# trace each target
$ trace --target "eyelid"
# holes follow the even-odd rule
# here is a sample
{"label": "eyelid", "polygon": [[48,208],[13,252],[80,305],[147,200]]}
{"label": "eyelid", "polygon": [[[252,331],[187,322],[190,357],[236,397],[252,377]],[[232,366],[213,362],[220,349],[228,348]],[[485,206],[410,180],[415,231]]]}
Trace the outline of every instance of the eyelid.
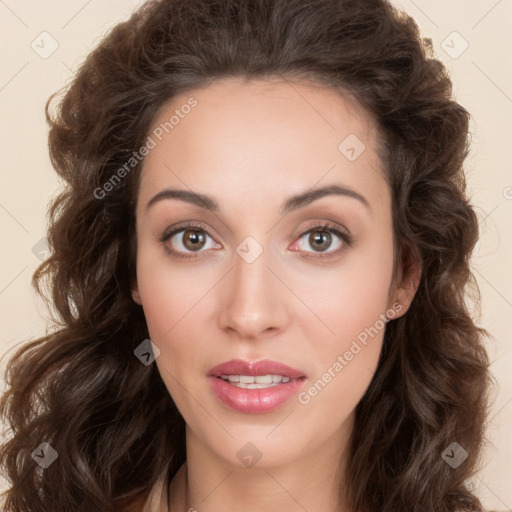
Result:
{"label": "eyelid", "polygon": [[165,241],[167,240],[177,233],[181,231],[185,231],[189,228],[195,228],[206,233],[210,238],[214,239],[210,234],[208,229],[204,227],[204,225],[198,221],[186,221],[175,226],[170,230],[165,230],[161,237],[161,241]]}

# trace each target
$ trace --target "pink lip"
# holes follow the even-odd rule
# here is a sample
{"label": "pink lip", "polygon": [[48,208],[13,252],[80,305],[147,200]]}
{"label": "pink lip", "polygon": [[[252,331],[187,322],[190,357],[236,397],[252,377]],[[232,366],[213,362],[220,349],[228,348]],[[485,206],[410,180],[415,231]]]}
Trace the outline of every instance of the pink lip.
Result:
{"label": "pink lip", "polygon": [[[253,362],[247,362],[239,360],[233,360],[214,367],[207,374],[208,381],[214,392],[222,403],[232,409],[242,413],[257,414],[273,411],[297,393],[307,378],[303,373],[284,364],[268,360]],[[220,375],[240,375],[238,374],[254,376],[273,374],[291,378],[289,382],[262,389],[249,389],[239,388],[222,379]]]}
{"label": "pink lip", "polygon": [[219,377],[223,375],[239,375],[258,376],[271,374],[280,375],[294,379],[305,377],[305,373],[278,362],[270,360],[263,360],[252,362],[248,362],[241,360],[232,360],[218,365],[210,369],[206,376],[214,376]]}

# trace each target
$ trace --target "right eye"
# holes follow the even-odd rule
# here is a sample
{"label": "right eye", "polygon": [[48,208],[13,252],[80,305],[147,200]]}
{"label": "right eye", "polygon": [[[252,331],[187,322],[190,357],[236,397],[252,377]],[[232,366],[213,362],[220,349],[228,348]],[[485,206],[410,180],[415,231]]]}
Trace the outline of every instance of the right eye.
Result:
{"label": "right eye", "polygon": [[[179,258],[193,258],[198,257],[196,253],[207,252],[202,249],[212,249],[221,247],[209,234],[206,230],[199,226],[189,225],[178,227],[171,231],[164,234],[160,240],[165,246],[167,251]],[[208,238],[210,242],[208,245]]]}

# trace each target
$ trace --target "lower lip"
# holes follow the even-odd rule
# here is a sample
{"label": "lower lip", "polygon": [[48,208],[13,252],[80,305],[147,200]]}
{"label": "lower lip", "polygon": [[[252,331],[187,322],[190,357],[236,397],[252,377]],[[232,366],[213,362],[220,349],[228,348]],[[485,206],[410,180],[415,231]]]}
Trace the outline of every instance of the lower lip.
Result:
{"label": "lower lip", "polygon": [[306,377],[296,379],[267,388],[259,389],[251,389],[239,388],[230,384],[223,379],[213,376],[209,376],[208,379],[211,387],[221,402],[230,408],[238,412],[252,414],[266,413],[274,410],[285,402],[298,392]]}

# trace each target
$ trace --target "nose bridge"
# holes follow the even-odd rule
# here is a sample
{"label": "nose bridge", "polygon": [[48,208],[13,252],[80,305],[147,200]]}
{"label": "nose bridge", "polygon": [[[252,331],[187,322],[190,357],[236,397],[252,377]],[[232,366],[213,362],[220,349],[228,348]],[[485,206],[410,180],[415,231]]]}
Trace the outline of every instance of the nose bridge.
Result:
{"label": "nose bridge", "polygon": [[240,243],[233,257],[233,269],[230,273],[228,288],[222,310],[222,326],[237,331],[240,336],[251,338],[257,337],[267,331],[282,329],[286,321],[285,301],[277,279],[269,269],[268,265],[272,268],[272,256],[270,252],[255,244],[253,240],[247,239]]}

